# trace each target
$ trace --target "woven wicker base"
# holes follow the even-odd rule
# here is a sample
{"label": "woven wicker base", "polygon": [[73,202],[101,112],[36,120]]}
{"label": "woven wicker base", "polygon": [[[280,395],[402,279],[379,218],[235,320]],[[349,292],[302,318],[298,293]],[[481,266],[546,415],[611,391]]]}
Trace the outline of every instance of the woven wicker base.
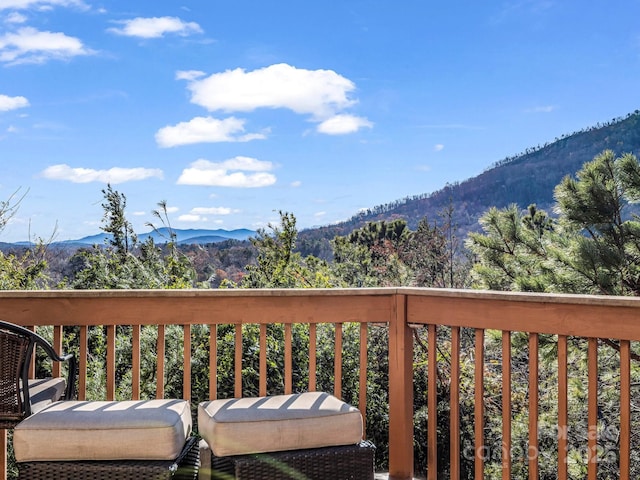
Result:
{"label": "woven wicker base", "polygon": [[33,480],[110,480],[114,479],[125,480],[197,480],[199,464],[199,451],[197,437],[190,437],[179,457],[172,461],[124,460],[102,461],[70,461],[54,462],[50,461],[18,463],[19,478]]}
{"label": "woven wicker base", "polygon": [[362,442],[357,445],[352,445],[280,452],[263,454],[222,457],[211,456],[211,480],[293,480],[374,480],[374,458],[375,446],[369,442]]}

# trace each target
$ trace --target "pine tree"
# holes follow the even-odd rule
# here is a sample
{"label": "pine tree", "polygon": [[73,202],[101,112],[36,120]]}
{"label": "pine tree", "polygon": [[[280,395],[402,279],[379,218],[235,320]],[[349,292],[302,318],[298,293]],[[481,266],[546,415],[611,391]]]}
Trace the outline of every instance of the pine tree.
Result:
{"label": "pine tree", "polygon": [[632,203],[640,201],[640,165],[635,155],[627,154],[617,157],[610,151],[604,151],[582,167],[575,177],[566,176],[555,190],[557,219],[531,205],[526,215],[519,211],[515,204],[505,209],[492,208],[479,219],[484,233],[470,233],[466,245],[477,258],[472,274],[476,287],[506,290],[622,295],[640,295],[640,218],[632,211]]}

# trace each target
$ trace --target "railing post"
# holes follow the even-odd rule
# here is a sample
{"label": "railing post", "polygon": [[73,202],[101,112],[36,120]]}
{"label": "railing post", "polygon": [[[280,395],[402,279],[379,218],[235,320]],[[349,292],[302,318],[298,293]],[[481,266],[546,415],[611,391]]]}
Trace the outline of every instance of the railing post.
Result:
{"label": "railing post", "polygon": [[7,449],[8,445],[7,438],[7,429],[0,429],[0,480],[7,480]]}
{"label": "railing post", "polygon": [[394,314],[389,323],[389,480],[409,480],[413,478],[413,342],[412,333],[407,323],[407,295],[395,294]]}

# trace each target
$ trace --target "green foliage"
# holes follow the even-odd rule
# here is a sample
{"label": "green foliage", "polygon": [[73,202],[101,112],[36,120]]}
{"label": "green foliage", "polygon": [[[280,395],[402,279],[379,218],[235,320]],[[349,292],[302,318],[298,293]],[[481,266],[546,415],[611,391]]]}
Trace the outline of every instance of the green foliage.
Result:
{"label": "green foliage", "polygon": [[[102,205],[104,210],[102,230],[109,235],[104,245],[78,251],[71,260],[74,267],[69,284],[76,289],[100,289],[185,288],[193,286],[195,279],[195,272],[188,258],[177,249],[175,235],[169,227],[170,239],[163,249],[156,245],[150,236],[141,245],[125,215],[126,201],[125,195],[113,190],[110,185],[102,191],[106,201]],[[166,225],[170,227],[165,201],[159,203],[160,209],[152,213]]]}
{"label": "green foliage", "polygon": [[[256,264],[247,266],[247,272],[239,285],[243,288],[292,288],[331,287],[327,262],[310,256],[303,259],[299,253],[295,251],[295,246],[297,237],[296,220],[293,214],[280,211],[280,226],[269,224],[269,231],[262,229],[257,232],[257,236],[250,240],[257,252]],[[225,286],[236,286],[231,282],[227,282]]]}
{"label": "green foliage", "polygon": [[467,263],[464,257],[459,254],[450,210],[441,214],[445,221],[440,225],[435,221],[432,226],[425,217],[421,220],[416,231],[410,231],[405,220],[396,220],[390,223],[382,222],[370,223],[346,236],[333,238],[332,243],[334,254],[334,260],[330,267],[341,286],[350,287],[400,286],[460,287],[465,285]]}
{"label": "green foliage", "polygon": [[364,245],[350,242],[346,237],[335,237],[332,241],[332,246],[334,254],[334,260],[332,266],[332,270],[334,274],[339,280],[341,286],[350,286],[356,288],[377,286],[378,280],[376,275],[370,250]]}
{"label": "green foliage", "polygon": [[112,235],[107,240],[107,244],[112,247],[113,254],[120,262],[124,263],[131,249],[137,242],[137,238],[131,224],[127,220],[125,216],[126,198],[123,194],[112,189],[110,184],[102,192],[105,198],[105,202],[102,205],[104,212],[101,229],[106,233]]}
{"label": "green foliage", "polygon": [[472,276],[477,287],[499,290],[545,291],[555,284],[556,272],[549,257],[548,251],[553,241],[559,241],[554,222],[542,211],[537,210],[535,205],[530,206],[528,215],[522,215],[515,204],[503,210],[492,208],[479,220],[485,234],[470,233],[466,244],[470,251],[476,255],[477,262],[472,269]]}
{"label": "green foliage", "polygon": [[[20,253],[6,253],[0,252],[0,290],[29,290],[43,288],[46,284],[46,273],[47,263],[45,259],[46,251],[46,246],[43,241],[39,240],[34,247],[24,250]],[[27,193],[17,198],[19,191],[15,191],[6,201],[0,201],[0,234],[17,211],[21,202]]]}
{"label": "green foliage", "polygon": [[630,202],[638,201],[640,189],[640,166],[635,156],[628,154],[616,158],[612,151],[605,151],[583,166],[574,178],[566,176],[556,188],[558,218],[554,220],[532,205],[526,215],[521,214],[515,205],[505,209],[491,208],[480,220],[484,233],[470,233],[466,246],[476,255],[477,261],[473,268],[473,276],[476,286],[488,289],[622,295],[640,295],[640,223],[638,217],[630,211]]}
{"label": "green foliage", "polygon": [[371,249],[386,242],[390,242],[395,249],[401,248],[406,241],[410,233],[407,227],[406,221],[398,219],[388,223],[384,221],[378,222],[368,222],[365,226],[350,233],[347,237],[349,242],[359,244]]}
{"label": "green foliage", "polygon": [[47,264],[40,252],[44,252],[44,246],[40,245],[34,249],[25,251],[21,256],[10,254],[6,255],[0,251],[0,290],[30,290],[42,288],[46,285],[46,279],[45,272]]}
{"label": "green foliage", "polygon": [[418,224],[417,229],[408,242],[408,246],[407,261],[415,273],[415,280],[416,286],[444,286],[444,276],[448,259],[446,237],[440,233],[440,228],[435,222],[432,226],[425,216]]}
{"label": "green foliage", "polygon": [[640,166],[635,156],[628,154],[616,158],[612,151],[605,151],[588,163],[577,173],[576,178],[566,177],[556,189],[556,195],[561,224],[569,231],[574,231],[580,234],[572,246],[573,260],[569,265],[588,282],[590,287],[588,293],[598,293],[620,295],[640,295],[640,229],[637,215],[627,214],[629,202],[637,202],[640,189]]}

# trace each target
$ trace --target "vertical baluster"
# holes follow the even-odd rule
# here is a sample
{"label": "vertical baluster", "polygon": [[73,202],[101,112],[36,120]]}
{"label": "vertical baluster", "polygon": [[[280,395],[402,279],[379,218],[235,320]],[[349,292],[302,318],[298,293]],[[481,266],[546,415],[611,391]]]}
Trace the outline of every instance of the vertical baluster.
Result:
{"label": "vertical baluster", "polygon": [[475,480],[484,480],[484,459],[485,455],[484,434],[484,329],[475,329],[475,355],[474,378],[474,435],[475,451],[474,474]]}
{"label": "vertical baluster", "polygon": [[292,326],[289,322],[284,325],[284,339],[285,343],[284,348],[285,361],[284,384],[284,394],[292,394]]}
{"label": "vertical baluster", "polygon": [[620,480],[630,480],[630,453],[631,431],[631,396],[630,392],[631,382],[630,359],[630,341],[621,341],[620,344],[620,437]]}
{"label": "vertical baluster", "polygon": [[558,476],[559,480],[568,480],[568,364],[568,360],[567,337],[559,334],[558,339]]}
{"label": "vertical baluster", "polygon": [[165,325],[157,325],[157,353],[156,376],[156,398],[160,399],[164,398],[164,388],[165,366]]}
{"label": "vertical baluster", "polygon": [[502,476],[503,480],[510,480],[511,474],[511,393],[511,333],[503,330],[502,335],[502,438]]}
{"label": "vertical baluster", "polygon": [[259,330],[259,347],[260,351],[259,356],[259,396],[267,396],[267,324],[260,324]]}
{"label": "vertical baluster", "polygon": [[317,388],[316,383],[317,355],[317,325],[313,323],[309,325],[309,391],[316,391]]}
{"label": "vertical baluster", "polygon": [[366,415],[367,393],[367,377],[368,355],[367,353],[368,333],[367,323],[360,323],[360,334],[359,339],[360,343],[359,366],[359,409],[362,415],[363,421],[363,433],[366,439]]}
{"label": "vertical baluster", "polygon": [[461,456],[460,447],[460,348],[460,327],[452,327],[451,332],[451,373],[450,396],[450,459],[451,471],[450,479],[457,480],[460,478],[460,460]]}
{"label": "vertical baluster", "polygon": [[[52,345],[55,351],[59,353],[63,352],[63,326],[54,326],[53,331],[53,341]],[[61,362],[52,362],[52,373],[53,377],[61,377]]]}
{"label": "vertical baluster", "polygon": [[116,334],[116,329],[115,325],[109,325],[107,328],[107,348],[106,371],[106,392],[107,400],[115,400],[115,356]]}
{"label": "vertical baluster", "polygon": [[588,341],[588,480],[596,480],[597,476],[597,464],[598,460],[597,443],[598,402],[598,338],[589,338]]}
{"label": "vertical baluster", "polygon": [[191,400],[191,325],[185,324],[183,327],[183,396],[182,394],[184,400]]}
{"label": "vertical baluster", "polygon": [[335,323],[335,334],[334,357],[334,395],[338,398],[342,399],[342,345],[343,341],[342,330],[342,323]]}
{"label": "vertical baluster", "polygon": [[86,400],[87,378],[88,348],[88,326],[80,326],[79,339],[79,355],[78,362],[79,366],[78,379],[78,400]]}
{"label": "vertical baluster", "polygon": [[437,363],[437,330],[436,325],[430,324],[428,327],[428,373],[427,386],[428,394],[427,403],[428,413],[427,436],[427,476],[428,480],[436,480],[438,467],[437,462]]}
{"label": "vertical baluster", "polygon": [[140,343],[141,325],[133,325],[132,328],[132,400],[140,400],[140,386],[141,348]]}
{"label": "vertical baluster", "polygon": [[243,394],[242,387],[242,363],[243,355],[242,332],[242,324],[235,324],[235,358],[234,362],[235,366],[234,393],[235,398],[241,398]]}
{"label": "vertical baluster", "polygon": [[217,324],[211,324],[209,327],[209,400],[217,400]]}
{"label": "vertical baluster", "polygon": [[529,480],[537,480],[539,476],[538,451],[539,450],[538,439],[538,424],[539,408],[538,404],[539,382],[539,335],[532,332],[529,336],[529,433],[528,458],[529,476]]}

